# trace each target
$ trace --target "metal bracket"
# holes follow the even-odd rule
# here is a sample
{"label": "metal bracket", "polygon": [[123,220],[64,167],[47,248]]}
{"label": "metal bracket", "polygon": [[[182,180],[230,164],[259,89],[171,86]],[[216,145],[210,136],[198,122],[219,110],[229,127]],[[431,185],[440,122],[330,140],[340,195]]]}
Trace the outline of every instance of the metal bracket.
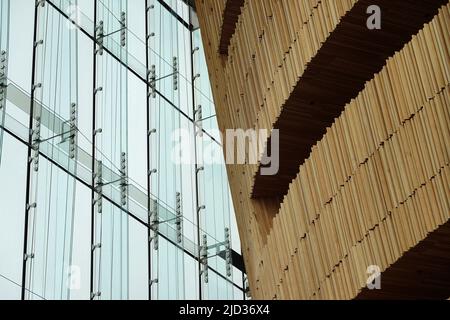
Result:
{"label": "metal bracket", "polygon": [[149,84],[150,89],[148,98],[153,97],[151,98],[156,98],[156,66],[154,65],[152,65],[150,70],[148,70],[147,75],[147,80]]}
{"label": "metal bracket", "polygon": [[93,251],[98,250],[96,249],[101,249],[102,245],[103,244],[99,243],[94,245],[93,245],[91,249]]}
{"label": "metal bracket", "polygon": [[149,171],[148,174],[150,177],[152,174],[156,174],[157,173],[157,169],[153,169]]}
{"label": "metal bracket", "polygon": [[[204,241],[202,249],[203,251],[202,261],[209,259],[210,259],[219,255],[224,252],[225,252],[226,269],[227,276],[230,277],[232,276],[232,269],[231,240],[229,228],[225,228],[225,241],[208,246],[206,242],[205,241],[205,235],[204,237]],[[212,250],[215,249],[217,253],[210,255],[208,255],[208,251]],[[224,247],[224,250],[221,250],[221,247]]]}
{"label": "metal bracket", "polygon": [[203,118],[202,107],[200,104],[195,111],[195,116],[194,114],[195,122],[194,122],[196,129],[196,136],[201,137],[203,137]]}
{"label": "metal bracket", "polygon": [[0,54],[0,110],[2,110],[6,103],[7,80],[7,52],[3,50]]}
{"label": "metal bracket", "polygon": [[178,59],[177,57],[173,57],[173,83],[174,91],[177,91],[178,89]]}
{"label": "metal bracket", "polygon": [[97,164],[97,172],[94,176],[95,179],[95,176],[97,180],[96,185],[97,198],[98,199],[94,200],[94,206],[96,203],[97,207],[98,213],[102,214],[103,210],[103,174],[103,165],[102,161],[98,161]]}
{"label": "metal bracket", "polygon": [[35,258],[35,254],[33,253],[31,254],[25,254],[24,257],[24,261],[26,261],[31,260]]}
{"label": "metal bracket", "polygon": [[157,130],[155,129],[153,129],[149,131],[148,134],[149,138],[152,134],[156,134],[157,132]]}
{"label": "metal bracket", "polygon": [[33,167],[35,172],[38,172],[39,168],[39,161],[40,147],[41,139],[40,141],[41,127],[41,120],[40,116],[36,118],[35,125],[34,129],[31,131],[32,135],[32,147],[33,153],[31,161],[33,162]]}
{"label": "metal bracket", "polygon": [[247,298],[250,299],[251,299],[251,292],[248,279],[245,275],[244,282],[244,292]]}
{"label": "metal bracket", "polygon": [[94,94],[95,96],[98,92],[102,92],[103,91],[103,87],[99,87],[94,90]]}
{"label": "metal bracket", "polygon": [[34,44],[34,46],[35,48],[39,46],[39,45],[43,45],[44,44],[44,40],[41,39],[41,40],[36,41]]}
{"label": "metal bracket", "polygon": [[28,212],[32,209],[38,208],[37,207],[37,203],[31,203],[33,204],[28,204],[26,208]]}
{"label": "metal bracket", "polygon": [[128,189],[127,176],[128,171],[127,168],[127,156],[125,152],[121,153],[121,172],[120,170],[121,178],[120,180],[121,182],[120,188],[121,192],[121,202],[122,206],[126,206],[127,204],[127,197],[128,197],[127,193]]}
{"label": "metal bracket", "polygon": [[[152,65],[150,69],[147,72],[147,81],[149,84],[150,89],[148,98],[152,97],[156,99],[156,84],[157,82],[165,79],[171,77],[173,77],[173,85],[174,91],[178,91],[179,77],[179,70],[178,59],[177,57],[173,57],[173,72],[167,75],[163,76],[159,78],[156,77],[156,66]],[[154,35],[155,34],[150,34],[149,37]]]}
{"label": "metal bracket", "polygon": [[197,175],[201,172],[205,170],[205,169],[202,165],[200,168],[199,166],[196,170],[196,173]]}
{"label": "metal bracket", "polygon": [[232,275],[232,267],[231,248],[231,239],[230,232],[229,228],[225,228],[225,253],[226,259],[225,257],[226,263],[226,272],[228,277],[231,277]]}
{"label": "metal bracket", "polygon": [[208,250],[207,235],[203,235],[203,243],[200,250],[200,260],[203,268],[201,272],[201,276],[202,274],[204,278],[204,282],[207,284],[209,281],[208,268]]}
{"label": "metal bracket", "polygon": [[95,28],[95,36],[98,47],[97,51],[96,49],[96,54],[103,55],[104,45],[104,36],[105,38],[104,31],[104,22],[102,21],[100,21],[98,25]]}
{"label": "metal bracket", "polygon": [[182,243],[182,216],[183,218],[182,211],[182,204],[181,193],[177,192],[176,195],[176,223],[177,237],[177,241],[178,243]]}
{"label": "metal bracket", "polygon": [[73,160],[76,156],[76,152],[77,148],[76,146],[77,142],[77,134],[78,132],[77,127],[77,123],[78,113],[77,106],[74,102],[73,104],[72,102],[71,107],[70,129],[71,133],[69,139],[69,158]]}
{"label": "metal bracket", "polygon": [[149,242],[153,242],[154,246],[154,250],[158,250],[159,248],[159,224],[160,226],[159,218],[159,214],[158,201],[156,200],[152,200],[152,208],[150,214],[150,228],[154,234],[150,236]]}
{"label": "metal bracket", "polygon": [[[71,116],[70,120],[62,123],[62,131],[65,130],[65,126],[68,125],[69,127],[69,131],[65,131],[61,133],[51,137],[44,139],[36,138],[33,143],[37,149],[37,145],[61,137],[61,143],[66,143],[64,142],[69,141],[69,157],[74,160],[76,153],[76,138],[78,130],[77,127],[77,111],[76,104],[72,102],[71,107]],[[64,136],[67,135],[67,137]]]}
{"label": "metal bracket", "polygon": [[0,54],[0,163],[1,165],[2,156],[3,134],[2,128],[4,127],[6,114],[6,110],[7,88],[7,71],[8,67],[7,60],[7,51],[1,51]]}
{"label": "metal bracket", "polygon": [[[154,5],[152,4],[153,5],[149,5],[146,9],[146,14],[148,14],[148,12],[152,9],[154,9]],[[155,36],[155,33],[153,32],[147,35],[147,40],[151,39],[150,38]],[[148,48],[147,49],[148,51]]]}
{"label": "metal bracket", "polygon": [[91,300],[95,299],[97,297],[101,297],[102,293],[99,291],[100,292],[91,293]]}
{"label": "metal bracket", "polygon": [[38,84],[34,84],[32,87],[32,91],[34,91],[39,88],[42,88],[42,84],[40,83],[36,83]]}

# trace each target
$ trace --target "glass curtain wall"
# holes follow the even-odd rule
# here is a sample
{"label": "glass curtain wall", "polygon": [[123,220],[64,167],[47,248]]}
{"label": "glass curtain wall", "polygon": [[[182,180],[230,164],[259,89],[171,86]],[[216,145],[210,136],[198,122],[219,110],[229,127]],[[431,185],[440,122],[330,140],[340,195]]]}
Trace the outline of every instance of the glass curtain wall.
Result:
{"label": "glass curtain wall", "polygon": [[245,299],[244,272],[235,259],[240,257],[240,246],[234,215],[201,38],[194,9],[181,0],[0,0],[0,298],[5,299]]}

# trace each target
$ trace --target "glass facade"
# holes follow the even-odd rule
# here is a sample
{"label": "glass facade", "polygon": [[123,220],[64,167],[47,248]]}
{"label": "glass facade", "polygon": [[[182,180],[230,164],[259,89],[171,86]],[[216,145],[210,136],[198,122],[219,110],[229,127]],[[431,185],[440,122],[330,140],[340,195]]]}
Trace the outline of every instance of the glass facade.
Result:
{"label": "glass facade", "polygon": [[237,261],[240,257],[240,247],[209,81],[195,10],[187,2],[179,0],[0,0],[0,291],[0,299],[7,299],[244,299],[244,270]]}

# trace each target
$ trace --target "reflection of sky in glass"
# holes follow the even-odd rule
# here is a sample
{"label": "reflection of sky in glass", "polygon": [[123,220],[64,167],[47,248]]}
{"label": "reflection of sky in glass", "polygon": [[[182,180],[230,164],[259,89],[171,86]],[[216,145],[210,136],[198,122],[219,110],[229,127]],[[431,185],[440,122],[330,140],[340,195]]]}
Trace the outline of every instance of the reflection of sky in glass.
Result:
{"label": "reflection of sky in glass", "polygon": [[[104,44],[113,54],[122,59],[139,77],[129,72],[106,52],[98,66],[98,81],[104,89],[98,101],[98,125],[104,130],[97,142],[97,159],[102,159],[104,166],[119,175],[120,152],[126,152],[133,200],[128,205],[130,211],[146,222],[145,196],[146,192],[146,112],[145,108],[146,86],[140,77],[145,78],[145,33],[144,0],[117,1],[99,0],[99,17],[104,20],[106,33],[115,31],[119,25],[117,19],[122,9],[128,12],[127,52],[118,45],[120,33],[110,36]],[[85,299],[89,297],[90,208],[91,193],[88,187],[90,165],[88,160],[85,167],[75,167],[72,162],[59,158],[66,169],[80,175],[86,170],[85,180],[76,181],[41,156],[39,178],[32,183],[40,215],[34,224],[38,230],[34,233],[36,256],[29,298],[62,298]],[[152,195],[158,198],[161,206],[173,214],[175,206],[175,192],[183,194],[184,236],[196,242],[195,171],[193,165],[175,165],[170,158],[175,142],[171,140],[172,131],[187,127],[194,136],[191,80],[190,35],[188,30],[156,1],[151,16],[151,28],[155,33],[150,42],[150,63],[156,65],[158,77],[170,75],[172,57],[178,56],[180,74],[178,91],[173,91],[172,76],[157,82],[157,89],[162,95],[151,101],[151,125],[159,132],[152,142],[151,164],[159,171],[152,179]],[[69,118],[71,101],[78,104],[78,147],[89,157],[92,141],[92,41],[82,32],[69,29],[70,24],[47,3],[45,13],[40,20],[40,34],[45,40],[42,52],[38,53],[37,76],[44,87],[36,94],[42,106],[63,120]],[[105,200],[102,226],[96,231],[102,234],[102,258],[96,270],[104,299],[115,298],[145,299],[147,295],[147,228]],[[0,189],[0,255],[7,258],[0,262],[0,298],[20,298],[23,240],[23,228],[26,180],[26,146],[8,134],[4,134],[1,145]],[[4,9],[8,1],[1,0],[0,43],[3,49],[8,48],[8,80],[25,98],[30,92],[33,39],[34,0],[11,0],[10,17]],[[225,227],[232,227],[232,248],[240,253],[239,242],[224,165],[205,165],[205,170],[199,177],[199,199],[206,207],[201,223],[202,233],[208,233],[210,244],[223,241]],[[160,238],[160,250],[152,253],[154,279],[160,280],[153,294],[160,298],[172,299],[197,298],[197,262],[172,244]],[[195,102],[202,105],[204,118],[209,118],[202,126],[213,135],[217,125],[204,55],[202,49],[195,55],[194,72],[202,74],[195,87]],[[242,293],[235,294],[233,286],[210,271],[210,283],[204,287],[206,298],[242,298]],[[21,132],[25,141],[27,136],[28,114],[22,107],[7,101],[7,127]],[[91,35],[93,31],[93,1],[78,0],[80,23]],[[81,289],[67,290],[64,275],[68,265],[80,266]],[[66,146],[56,139],[48,142],[42,149],[54,159]],[[165,1],[185,20],[190,20],[187,6],[178,0]],[[215,256],[209,260],[210,267],[225,275],[225,262]],[[202,147],[220,148],[207,134],[196,142]],[[54,121],[42,130],[42,136],[51,137],[58,129]],[[58,7],[66,10],[75,0],[52,1]],[[193,33],[193,46],[202,48],[199,30]],[[111,185],[108,190],[114,202],[119,188]],[[234,272],[233,281],[242,287],[241,274]],[[167,224],[167,233],[174,232],[174,224]],[[8,25],[12,40],[7,46]]]}

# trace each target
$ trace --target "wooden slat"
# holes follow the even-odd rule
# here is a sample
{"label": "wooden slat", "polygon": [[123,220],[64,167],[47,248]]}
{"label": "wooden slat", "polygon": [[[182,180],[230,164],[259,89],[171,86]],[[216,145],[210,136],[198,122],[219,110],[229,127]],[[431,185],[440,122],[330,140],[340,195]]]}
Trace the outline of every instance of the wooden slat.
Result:
{"label": "wooden slat", "polygon": [[[255,170],[255,179],[252,191],[253,198],[276,194],[282,196],[287,192],[289,184],[298,172],[298,168],[309,155],[312,147],[326,133],[326,129],[343,110],[347,102],[358,95],[368,80],[385,65],[385,61],[397,51],[434,16],[438,8],[447,1],[388,1],[358,1],[342,19],[335,29],[323,32],[320,26],[325,18],[320,15],[322,11],[318,10],[317,19],[312,18],[308,28],[301,35],[300,40],[303,45],[308,44],[311,59],[305,58],[305,69],[294,82],[289,82],[288,78],[283,75],[279,81],[274,82],[273,92],[279,96],[274,105],[266,105],[264,111],[268,108],[273,109],[269,122],[259,119],[256,127],[280,129],[280,172],[274,176],[261,175],[259,171]],[[383,12],[383,24],[382,29],[374,32],[366,27],[367,7],[373,4],[379,5]],[[301,143],[292,136],[303,136]],[[425,62],[422,71],[426,75],[427,66]],[[319,8],[326,7],[326,0]]]}
{"label": "wooden slat", "polygon": [[[229,45],[228,58],[218,54],[220,22],[213,18],[221,16],[220,8],[211,6],[210,1],[198,0],[197,5],[220,128],[261,129],[281,128],[281,172],[279,176],[254,184],[258,165],[229,165],[228,171],[245,261],[253,297],[259,299],[350,299],[356,297],[365,284],[367,266],[377,263],[383,271],[449,219],[450,111],[450,6],[438,7],[447,1],[415,1],[315,0],[295,1],[287,0],[245,1]],[[381,5],[383,12],[383,28],[381,32],[364,30],[368,3]],[[255,187],[261,186],[260,192],[252,193]]]}

